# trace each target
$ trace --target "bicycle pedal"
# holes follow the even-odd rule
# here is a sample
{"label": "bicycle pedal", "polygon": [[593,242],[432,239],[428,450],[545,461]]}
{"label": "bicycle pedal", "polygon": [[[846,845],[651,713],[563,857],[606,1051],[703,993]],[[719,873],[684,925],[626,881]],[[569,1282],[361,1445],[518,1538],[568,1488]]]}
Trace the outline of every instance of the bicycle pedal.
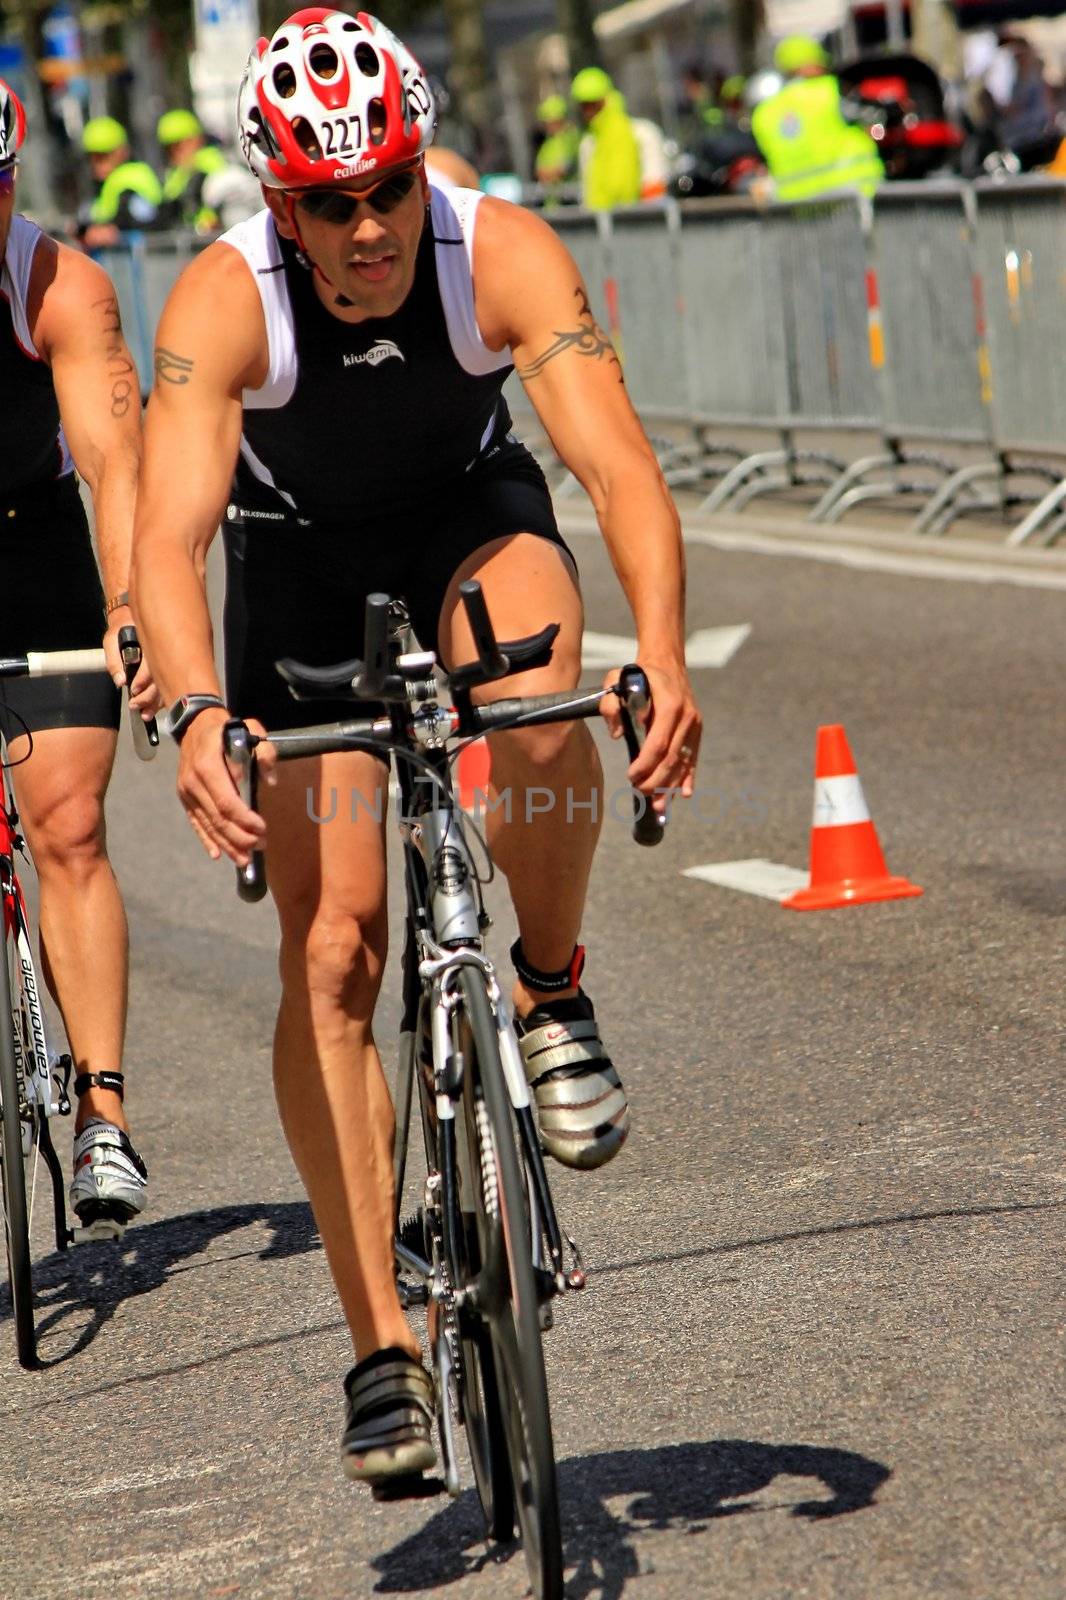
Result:
{"label": "bicycle pedal", "polygon": [[77,1226],[69,1232],[70,1241],[74,1244],[122,1240],[126,1229],[126,1223],[114,1217],[98,1217],[83,1226]]}
{"label": "bicycle pedal", "polygon": [[428,1286],[422,1283],[414,1284],[398,1281],[397,1290],[401,1308],[405,1310],[415,1307],[428,1305],[429,1301]]}
{"label": "bicycle pedal", "polygon": [[428,1478],[422,1473],[415,1473],[389,1478],[384,1478],[369,1482],[373,1499],[381,1504],[394,1501],[435,1497],[441,1494],[446,1487],[440,1478]]}

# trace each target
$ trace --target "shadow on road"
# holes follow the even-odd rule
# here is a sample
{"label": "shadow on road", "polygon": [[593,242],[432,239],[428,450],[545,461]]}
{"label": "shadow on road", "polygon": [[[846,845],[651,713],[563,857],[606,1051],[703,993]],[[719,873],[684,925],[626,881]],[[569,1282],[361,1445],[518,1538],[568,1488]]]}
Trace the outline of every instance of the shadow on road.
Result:
{"label": "shadow on road", "polygon": [[[567,1576],[565,1589],[570,1600],[620,1600],[630,1579],[642,1573],[634,1536],[673,1530],[695,1535],[707,1532],[712,1522],[730,1516],[773,1511],[814,1522],[870,1507],[891,1469],[856,1452],[797,1444],[777,1445],[743,1441],[712,1441],[590,1455],[559,1463],[560,1487]],[[476,1495],[471,1491],[432,1518],[424,1528],[374,1559],[377,1593],[408,1593],[454,1582],[490,1564],[523,1560],[517,1545],[487,1549]],[[783,1486],[779,1502],[751,1500],[779,1477],[812,1479],[810,1497],[795,1498],[795,1484]],[[609,1502],[625,1500],[621,1510]]]}
{"label": "shadow on road", "polygon": [[[291,1202],[221,1207],[130,1227],[121,1241],[80,1245],[61,1253],[57,1252],[34,1263],[33,1280],[41,1367],[55,1366],[72,1358],[88,1346],[125,1300],[154,1291],[176,1274],[247,1256],[265,1260],[285,1258],[321,1248],[309,1205]],[[217,1240],[256,1224],[267,1227],[271,1236],[265,1246],[197,1261]],[[0,1283],[0,1323],[12,1316],[9,1284]],[[75,1327],[69,1342],[63,1335]]]}

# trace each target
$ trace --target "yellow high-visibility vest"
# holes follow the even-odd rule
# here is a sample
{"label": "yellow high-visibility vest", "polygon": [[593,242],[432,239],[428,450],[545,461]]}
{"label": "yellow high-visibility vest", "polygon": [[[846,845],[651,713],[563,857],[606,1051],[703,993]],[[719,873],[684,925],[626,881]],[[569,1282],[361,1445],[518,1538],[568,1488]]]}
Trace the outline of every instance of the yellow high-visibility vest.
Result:
{"label": "yellow high-visibility vest", "polygon": [[838,81],[828,74],[815,78],[798,78],[787,83],[779,92],[757,106],[752,116],[752,130],[775,182],[776,198],[784,202],[808,199],[837,190],[853,190],[871,196],[885,175],[873,138],[862,128],[849,124],[841,113]]}

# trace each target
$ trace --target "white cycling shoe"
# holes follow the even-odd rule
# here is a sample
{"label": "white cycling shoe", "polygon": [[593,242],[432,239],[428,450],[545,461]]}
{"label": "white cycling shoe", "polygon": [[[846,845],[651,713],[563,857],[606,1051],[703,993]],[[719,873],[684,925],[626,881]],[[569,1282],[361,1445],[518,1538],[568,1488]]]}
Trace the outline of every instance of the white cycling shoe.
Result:
{"label": "white cycling shoe", "polygon": [[123,1226],[143,1211],[147,1198],[147,1170],[126,1133],[114,1125],[100,1118],[92,1118],[74,1140],[74,1176],[69,1190],[70,1204],[83,1226],[89,1228],[98,1223],[112,1223]]}

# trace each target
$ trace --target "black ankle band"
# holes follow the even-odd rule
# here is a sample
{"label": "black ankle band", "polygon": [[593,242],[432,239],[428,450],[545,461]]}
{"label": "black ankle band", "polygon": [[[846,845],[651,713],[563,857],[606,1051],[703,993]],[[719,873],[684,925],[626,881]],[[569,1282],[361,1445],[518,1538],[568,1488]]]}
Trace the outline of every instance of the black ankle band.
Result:
{"label": "black ankle band", "polygon": [[121,1101],[124,1097],[124,1076],[121,1072],[105,1071],[100,1073],[80,1073],[74,1078],[74,1094],[80,1099],[90,1088],[99,1088],[116,1092]]}
{"label": "black ankle band", "polygon": [[585,962],[585,946],[575,945],[573,954],[567,967],[554,972],[545,972],[532,967],[525,958],[520,937],[511,947],[510,954],[513,966],[518,976],[529,988],[545,992],[560,991],[578,986]]}

